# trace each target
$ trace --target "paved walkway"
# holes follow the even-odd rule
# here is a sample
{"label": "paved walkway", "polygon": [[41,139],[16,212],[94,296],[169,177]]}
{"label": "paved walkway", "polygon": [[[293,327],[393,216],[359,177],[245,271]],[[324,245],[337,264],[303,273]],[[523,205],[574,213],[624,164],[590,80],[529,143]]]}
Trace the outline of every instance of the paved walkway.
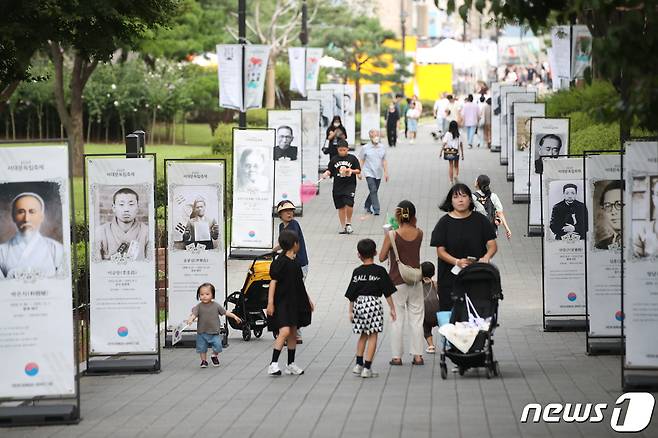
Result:
{"label": "paved walkway", "polygon": [[[298,348],[298,363],[307,369],[304,376],[271,378],[265,374],[271,353],[271,336],[244,343],[238,332],[232,332],[230,347],[222,354],[221,368],[198,369],[198,355],[188,349],[166,349],[163,353],[163,371],[156,375],[85,377],[81,380],[83,421],[77,426],[0,430],[1,437],[165,437],[212,436],[261,437],[468,437],[612,436],[609,409],[605,420],[598,424],[520,424],[519,419],[526,403],[575,402],[604,402],[612,406],[620,393],[620,358],[586,356],[584,333],[544,333],[541,328],[541,286],[540,240],[525,237],[527,206],[511,204],[511,187],[495,153],[476,149],[467,151],[460,180],[471,184],[481,171],[491,175],[493,187],[504,203],[514,234],[511,243],[501,238],[495,261],[501,270],[505,299],[501,304],[500,326],[496,333],[495,350],[503,376],[487,381],[482,371],[469,371],[465,376],[449,375],[448,380],[440,380],[438,355],[426,355],[424,367],[411,367],[406,356],[404,367],[389,367],[390,349],[386,332],[373,366],[381,375],[368,381],[351,375],[356,338],[347,319],[347,300],[342,298],[352,269],[357,265],[356,242],[367,235],[381,244],[383,216],[354,221],[355,235],[339,236],[336,216],[330,198],[330,183],[324,182],[320,196],[306,205],[302,223],[310,253],[309,291],[317,303],[312,326],[304,330],[304,344]],[[441,213],[437,207],[448,188],[446,162],[438,160],[438,145],[432,142],[426,127],[422,127],[419,144],[404,143],[389,152],[391,181],[381,187],[382,211],[392,212],[399,199],[411,199],[418,208],[419,225],[425,232],[422,259],[436,261],[434,249],[429,246],[429,235]],[[239,289],[246,271],[246,262],[229,262],[230,290]],[[658,421],[655,417],[644,436],[658,436]],[[366,186],[363,181],[358,187],[357,206],[365,199]]]}

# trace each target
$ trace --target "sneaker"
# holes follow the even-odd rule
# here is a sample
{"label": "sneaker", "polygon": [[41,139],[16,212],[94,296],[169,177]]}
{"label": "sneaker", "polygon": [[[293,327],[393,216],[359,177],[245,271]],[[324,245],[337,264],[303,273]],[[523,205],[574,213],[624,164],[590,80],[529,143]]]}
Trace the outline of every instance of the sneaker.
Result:
{"label": "sneaker", "polygon": [[200,368],[207,368],[208,366],[208,362],[204,360],[202,360],[200,364]]}
{"label": "sneaker", "polygon": [[378,212],[374,212],[373,214],[374,216],[378,216],[381,214]]}
{"label": "sneaker", "polygon": [[280,376],[282,373],[278,363],[271,363],[269,366],[268,370],[268,374],[271,376]]}
{"label": "sneaker", "polygon": [[304,374],[304,370],[299,367],[293,362],[293,363],[287,365],[285,371],[286,374],[291,375],[300,375]]}
{"label": "sneaker", "polygon": [[378,373],[374,372],[370,369],[366,368],[363,368],[363,369],[360,376],[363,378],[370,378],[377,377],[378,375]]}
{"label": "sneaker", "polygon": [[372,212],[370,208],[365,208],[364,206],[364,214],[372,214]]}
{"label": "sneaker", "polygon": [[345,234],[349,234],[347,230],[347,228],[346,226],[343,230],[339,231],[338,235],[339,234],[341,234],[341,235]]}
{"label": "sneaker", "polygon": [[362,372],[364,369],[365,368],[361,365],[356,364],[352,370],[352,373],[360,376]]}
{"label": "sneaker", "polygon": [[219,359],[218,356],[211,356],[211,361],[213,366],[215,367],[219,367],[220,365]]}
{"label": "sneaker", "polygon": [[354,230],[353,229],[351,225],[352,224],[347,224],[345,228],[345,232],[348,234],[352,234]]}
{"label": "sneaker", "polygon": [[298,345],[303,344],[303,339],[301,337],[297,337],[296,340],[296,344]]}

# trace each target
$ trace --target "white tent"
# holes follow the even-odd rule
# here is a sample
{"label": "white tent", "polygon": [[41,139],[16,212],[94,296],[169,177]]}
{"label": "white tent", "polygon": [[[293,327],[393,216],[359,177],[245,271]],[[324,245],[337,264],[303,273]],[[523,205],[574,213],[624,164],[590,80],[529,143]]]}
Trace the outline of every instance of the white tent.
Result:
{"label": "white tent", "polygon": [[483,51],[471,43],[464,43],[449,38],[443,40],[438,44],[430,48],[416,48],[416,62],[419,64],[428,64],[445,63],[452,64],[455,69],[470,69],[476,67],[481,67],[487,64],[489,58],[488,53]]}

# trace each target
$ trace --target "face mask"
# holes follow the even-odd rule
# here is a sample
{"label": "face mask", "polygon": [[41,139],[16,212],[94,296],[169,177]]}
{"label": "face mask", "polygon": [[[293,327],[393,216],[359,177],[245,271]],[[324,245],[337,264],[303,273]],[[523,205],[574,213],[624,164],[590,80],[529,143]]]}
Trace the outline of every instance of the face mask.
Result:
{"label": "face mask", "polygon": [[373,144],[378,143],[379,143],[380,137],[376,136],[372,138],[372,140]]}
{"label": "face mask", "polygon": [[340,125],[341,124],[337,122],[332,125],[335,127],[339,127]]}

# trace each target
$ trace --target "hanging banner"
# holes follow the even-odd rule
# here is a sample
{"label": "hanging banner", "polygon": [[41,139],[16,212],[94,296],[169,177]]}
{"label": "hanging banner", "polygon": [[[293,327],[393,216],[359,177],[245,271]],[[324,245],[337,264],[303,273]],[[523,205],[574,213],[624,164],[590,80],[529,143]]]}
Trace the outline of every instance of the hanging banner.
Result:
{"label": "hanging banner", "polygon": [[298,93],[302,96],[306,97],[306,49],[303,47],[290,47],[288,50],[290,73],[290,90]]}
{"label": "hanging banner", "polygon": [[497,82],[491,84],[491,93],[492,105],[490,106],[491,116],[491,152],[500,152],[500,125],[501,103],[501,99],[500,92],[501,84]]}
{"label": "hanging banner", "polygon": [[531,140],[529,161],[530,201],[528,216],[528,236],[542,236],[541,184],[542,162],[541,157],[555,157],[569,154],[569,132],[570,118],[531,118],[530,131]]}
{"label": "hanging banner", "polygon": [[621,174],[621,160],[619,154],[604,154],[600,155],[586,155],[584,159],[586,192],[586,206],[590,212],[586,246],[586,284],[589,337],[604,337],[621,336],[621,266],[622,206],[623,182],[619,179]]}
{"label": "hanging banner", "polygon": [[167,251],[168,297],[168,330],[174,330],[176,326],[189,316],[191,308],[198,303],[194,292],[201,283],[210,282],[219,290],[224,289],[226,260],[224,203],[225,199],[225,166],[223,161],[210,162],[166,161],[168,245]]}
{"label": "hanging banner", "polygon": [[[244,45],[244,63],[242,45],[233,44],[231,45],[217,45],[219,87],[220,91],[220,107],[228,108],[243,111],[254,108],[262,108],[262,103],[266,72],[269,56],[270,46],[262,45]],[[242,69],[244,64],[244,75]]]}
{"label": "hanging banner", "polygon": [[507,111],[506,109],[507,119],[506,128],[507,130],[506,143],[501,151],[506,149],[506,154],[507,180],[511,182],[514,178],[513,167],[513,161],[514,143],[516,134],[515,123],[514,104],[518,102],[534,103],[536,100],[536,92],[532,91],[525,91],[523,92],[517,92],[507,93],[506,97]]}
{"label": "hanging banner", "polygon": [[562,79],[570,80],[572,76],[571,71],[571,29],[569,25],[552,26],[551,35],[552,50],[554,62],[554,69],[552,72],[552,78],[554,83]]}
{"label": "hanging banner", "polygon": [[0,361],[0,399],[21,399],[45,396],[70,396],[75,394],[75,379],[74,342],[71,262],[69,172],[67,146],[0,148],[0,291],[0,349],[2,357]]}
{"label": "hanging banner", "polygon": [[[343,96],[344,84],[330,83],[328,84],[321,84],[320,87],[321,90],[331,90],[333,93],[333,105],[334,107],[333,112],[334,116],[339,116],[346,127],[345,115],[343,109]],[[348,136],[347,140],[350,142],[351,140]]]}
{"label": "hanging banner", "polygon": [[508,127],[507,129],[508,121],[508,117],[507,115],[508,107],[506,103],[508,93],[515,92],[524,92],[526,88],[515,85],[501,85],[500,90],[500,116],[499,129],[500,138],[498,139],[500,147],[500,165],[506,165],[508,160],[506,144],[507,146]]}
{"label": "hanging banner", "polygon": [[592,57],[592,36],[587,26],[585,25],[573,25],[571,28],[572,35],[571,40],[571,79],[580,79],[584,78],[584,74],[586,69],[591,67]]}
{"label": "hanging banner", "polygon": [[329,161],[329,156],[321,151],[323,145],[325,144],[327,136],[327,131],[334,115],[334,99],[332,90],[308,90],[307,94],[308,100],[318,100],[320,103],[320,148],[318,151],[321,171],[325,170]]}
{"label": "hanging banner", "polygon": [[308,100],[304,101],[291,101],[290,105],[292,110],[302,110],[302,153],[303,157],[302,166],[302,183],[312,183],[317,185],[319,166],[319,156],[318,151],[321,147],[320,138],[320,101],[316,100]]}
{"label": "hanging banner", "polygon": [[272,207],[274,203],[274,187],[275,179],[273,158],[276,132],[274,129],[233,129],[233,195],[231,225],[231,248],[242,248],[271,249],[273,242],[273,228]]}
{"label": "hanging banner", "polygon": [[512,156],[514,181],[513,186],[513,202],[529,202],[529,159],[531,138],[530,133],[530,123],[533,117],[541,117],[545,116],[545,103],[532,103],[518,102],[513,105],[514,128],[515,126],[512,148],[513,151]]}
{"label": "hanging banner", "polygon": [[154,170],[155,162],[153,157],[128,159],[122,158],[91,158],[87,160],[88,203],[89,207],[90,266],[90,352],[95,355],[156,352],[158,331],[156,318],[155,283],[156,262],[154,249],[155,235]]}
{"label": "hanging banner", "polygon": [[655,331],[658,326],[658,141],[630,141],[625,144],[624,171],[625,186],[624,217],[624,265],[623,302],[624,332],[626,345],[625,366],[629,368],[645,367],[658,368],[658,338]]}
{"label": "hanging banner", "polygon": [[305,71],[306,75],[306,90],[316,90],[318,82],[320,69],[320,61],[323,56],[323,48],[306,48],[306,67]]}
{"label": "hanging banner", "polygon": [[273,158],[275,162],[275,182],[274,201],[273,205],[283,200],[289,200],[296,206],[301,206],[302,165],[303,161],[302,148],[302,110],[267,110],[268,128],[276,130],[276,143],[274,147]]}
{"label": "hanging banner", "polygon": [[573,158],[562,157],[551,159],[543,159],[542,196],[544,235],[543,252],[543,280],[544,312],[545,316],[583,315],[585,311],[584,283],[585,267],[584,259],[585,239],[588,228],[588,214],[584,201],[583,166],[583,158]]}
{"label": "hanging banner", "polygon": [[345,84],[343,90],[343,107],[344,123],[347,133],[347,137],[348,143],[352,146],[356,146],[356,98],[355,85],[351,84]]}
{"label": "hanging banner", "polygon": [[380,84],[365,84],[360,87],[361,94],[360,98],[361,104],[361,125],[360,134],[361,140],[369,140],[369,130],[374,129],[381,130],[380,111]]}

